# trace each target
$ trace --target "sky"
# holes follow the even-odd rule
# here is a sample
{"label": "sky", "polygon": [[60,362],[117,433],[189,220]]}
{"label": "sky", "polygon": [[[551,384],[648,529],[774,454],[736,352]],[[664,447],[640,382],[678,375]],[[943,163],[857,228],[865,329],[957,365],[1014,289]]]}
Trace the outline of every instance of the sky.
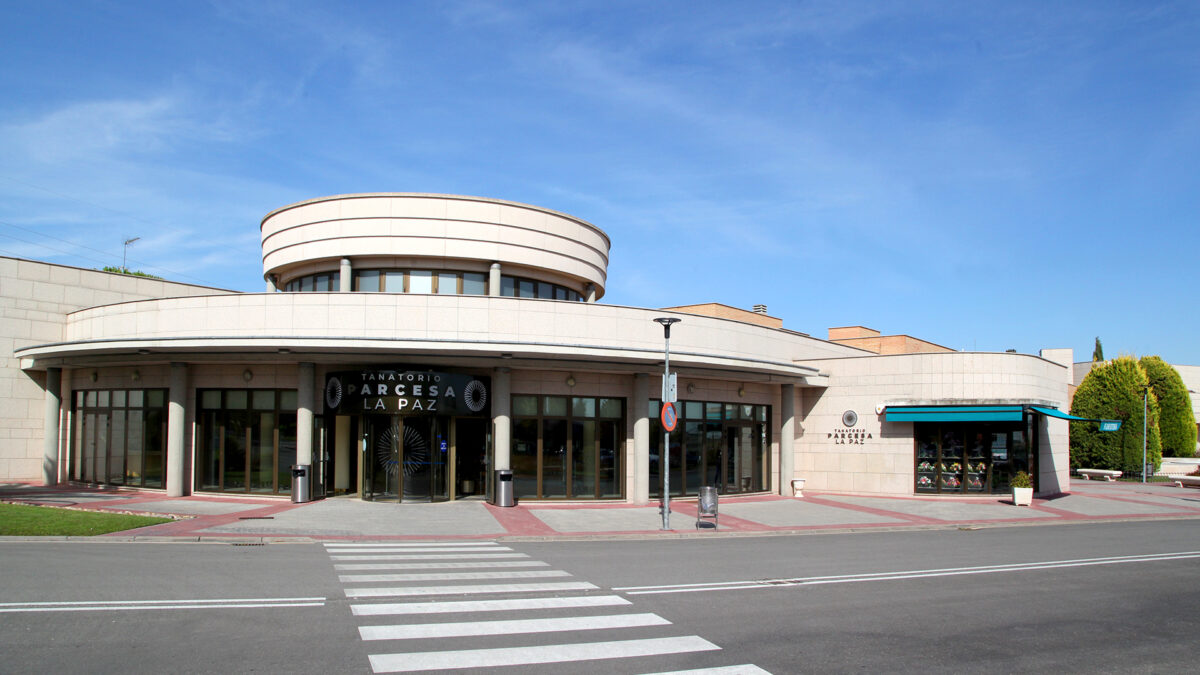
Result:
{"label": "sky", "polygon": [[971,352],[1073,347],[1076,361],[1090,360],[1097,336],[1106,356],[1158,354],[1171,363],[1200,365],[1200,2],[621,2],[318,2],[21,0],[0,4],[0,254],[90,268],[122,265],[173,280],[252,292],[264,291],[258,223],[274,208],[320,196],[364,192],[422,192],[473,195],[527,203],[571,214],[603,229],[612,239],[605,303],[650,307],[716,302],[746,309],[761,303],[788,328],[824,338],[831,326],[862,325]]}

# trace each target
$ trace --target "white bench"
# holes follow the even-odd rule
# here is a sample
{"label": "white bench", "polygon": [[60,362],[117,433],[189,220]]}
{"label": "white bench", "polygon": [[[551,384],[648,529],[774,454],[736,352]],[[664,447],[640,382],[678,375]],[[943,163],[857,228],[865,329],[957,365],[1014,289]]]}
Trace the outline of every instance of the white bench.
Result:
{"label": "white bench", "polygon": [[1200,476],[1192,476],[1177,476],[1173,478],[1176,487],[1181,487],[1189,486],[1196,487],[1200,487]]}
{"label": "white bench", "polygon": [[1115,470],[1083,469],[1078,469],[1076,472],[1086,480],[1093,478],[1102,478],[1108,482],[1112,482],[1117,478],[1121,477],[1123,471]]}

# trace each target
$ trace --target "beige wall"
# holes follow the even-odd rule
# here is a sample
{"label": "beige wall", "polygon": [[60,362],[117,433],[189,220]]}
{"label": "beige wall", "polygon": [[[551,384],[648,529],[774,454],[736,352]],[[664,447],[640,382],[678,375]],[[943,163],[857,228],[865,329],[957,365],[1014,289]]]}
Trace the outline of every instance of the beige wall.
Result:
{"label": "beige wall", "polygon": [[[1064,366],[1031,355],[957,352],[944,354],[918,354],[815,361],[830,374],[828,389],[806,389],[797,397],[798,417],[795,456],[796,477],[809,479],[806,487],[837,491],[913,495],[914,457],[913,423],[883,422],[883,416],[876,413],[877,405],[906,402],[950,405],[956,401],[1040,401],[1064,408],[1067,404],[1067,376]],[[1068,484],[1069,475],[1066,424],[1055,420],[1048,424],[1047,438],[1054,449],[1053,458],[1042,458],[1042,492],[1055,491]],[[860,444],[838,444],[828,435],[843,428],[840,418],[847,409],[858,413],[859,427],[872,436]]]}
{"label": "beige wall", "polygon": [[398,267],[422,259],[434,259],[447,267],[455,267],[447,259],[502,264],[507,273],[553,281],[575,280],[568,285],[583,294],[588,283],[595,284],[598,299],[604,294],[610,245],[607,234],[584,220],[539,207],[477,197],[396,193],[386,194],[342,195],[306,201],[279,209],[265,216],[261,225],[264,274],[277,276],[281,283],[313,269],[313,261],[329,261],[329,269],[336,269],[340,258],[350,258],[355,268],[392,264]]}
{"label": "beige wall", "polygon": [[[31,261],[0,257],[0,410],[0,480],[39,481],[42,475],[44,396],[45,372],[22,372],[20,361],[14,354],[16,350],[35,345],[58,342],[64,339],[65,314],[82,308],[154,297],[225,293],[231,292],[172,282]],[[63,400],[66,409],[68,382],[64,377]]]}

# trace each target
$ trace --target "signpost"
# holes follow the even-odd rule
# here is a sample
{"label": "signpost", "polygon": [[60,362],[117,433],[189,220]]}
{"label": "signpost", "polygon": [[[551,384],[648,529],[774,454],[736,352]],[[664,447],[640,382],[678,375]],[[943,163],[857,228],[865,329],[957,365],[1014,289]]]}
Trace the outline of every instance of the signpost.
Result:
{"label": "signpost", "polygon": [[662,510],[663,524],[661,530],[670,530],[669,518],[670,512],[670,491],[669,434],[675,427],[677,423],[677,415],[673,404],[677,399],[676,376],[669,371],[669,346],[670,330],[672,325],[682,320],[674,317],[660,317],[653,320],[664,327],[664,372],[662,386],[662,410],[660,417],[664,427],[663,442],[660,452],[660,463],[664,480]]}

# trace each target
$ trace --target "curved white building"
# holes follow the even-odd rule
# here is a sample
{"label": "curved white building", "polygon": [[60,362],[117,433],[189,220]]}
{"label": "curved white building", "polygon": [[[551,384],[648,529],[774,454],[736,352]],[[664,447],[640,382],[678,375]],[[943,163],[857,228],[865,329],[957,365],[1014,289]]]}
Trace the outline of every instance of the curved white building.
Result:
{"label": "curved white building", "polygon": [[791,493],[791,480],[803,477],[810,489],[869,494],[988,494],[1005,491],[1013,471],[1033,471],[1042,494],[1062,491],[1067,481],[1066,423],[1039,411],[1067,408],[1070,350],[1040,356],[959,353],[921,342],[934,353],[883,354],[785,329],[774,316],[714,305],[653,309],[596,304],[604,296],[610,240],[599,228],[578,218],[538,207],[478,197],[388,193],[327,197],[282,207],[261,221],[264,293],[237,293],[3,257],[3,313],[15,359],[3,373],[15,402],[0,421],[31,432],[1,439],[0,476],[10,480],[75,481],[167,490],[171,495],[205,492],[287,495],[292,491],[292,465],[308,466],[315,494],[353,493],[367,499],[442,501],[489,493],[497,470],[511,470],[516,497],[523,499],[616,500],[642,504],[661,495],[664,476],[660,408],[664,337],[659,316],[682,318],[671,334],[671,365],[678,378],[678,427],[670,435],[670,492],[686,496],[709,484],[726,494]]}

